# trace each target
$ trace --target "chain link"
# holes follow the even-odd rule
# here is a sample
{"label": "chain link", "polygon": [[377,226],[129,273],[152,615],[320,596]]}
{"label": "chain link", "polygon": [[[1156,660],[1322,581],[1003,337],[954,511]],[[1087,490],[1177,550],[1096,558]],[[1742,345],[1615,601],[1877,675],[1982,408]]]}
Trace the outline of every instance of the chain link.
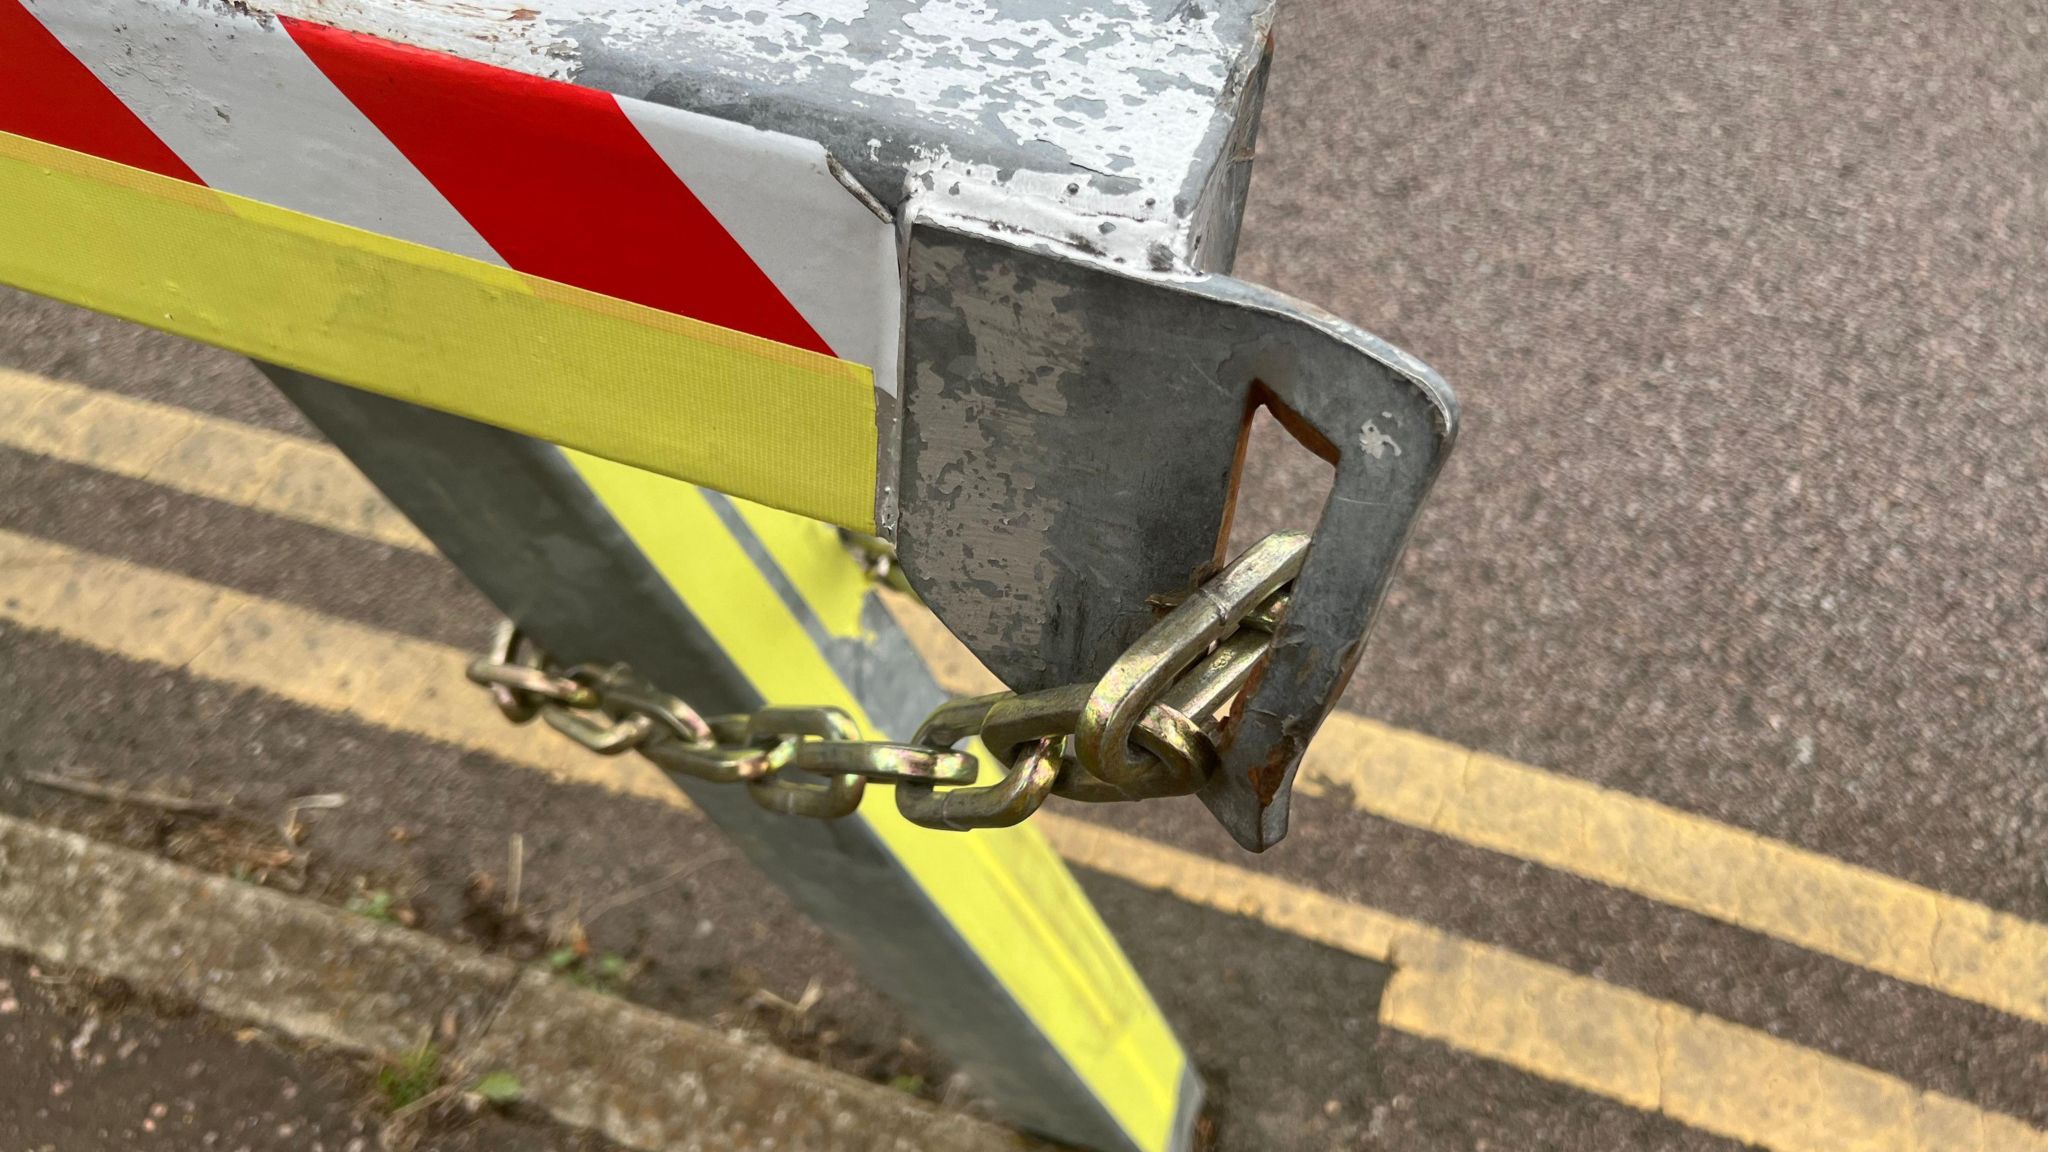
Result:
{"label": "chain link", "polygon": [[[1193,794],[1214,774],[1228,719],[1222,715],[1265,656],[1308,544],[1304,533],[1277,533],[1262,540],[1184,600],[1155,602],[1165,615],[1097,681],[1023,694],[1005,692],[950,701],[933,712],[908,744],[864,740],[850,715],[834,707],[769,707],[752,713],[706,717],[621,664],[558,666],[508,621],[500,626],[491,650],[468,667],[468,678],[487,688],[501,713],[515,725],[540,720],[600,756],[634,752],[668,773],[714,783],[743,785],[762,808],[792,816],[834,820],[856,811],[869,780],[895,784],[896,804],[907,819],[926,828],[954,830],[1005,827],[1027,820],[1052,795],[1083,802],[1122,802]],[[979,760],[956,746],[977,737],[1003,770],[997,780],[978,784]]]}

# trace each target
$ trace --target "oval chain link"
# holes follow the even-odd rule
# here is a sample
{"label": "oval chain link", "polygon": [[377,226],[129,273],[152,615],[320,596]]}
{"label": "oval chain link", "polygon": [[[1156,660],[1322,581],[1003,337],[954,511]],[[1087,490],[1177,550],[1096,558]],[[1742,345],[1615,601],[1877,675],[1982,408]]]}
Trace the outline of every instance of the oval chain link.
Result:
{"label": "oval chain link", "polygon": [[[745,785],[754,801],[769,811],[817,819],[838,819],[857,810],[869,780],[893,784],[900,812],[918,826],[949,830],[1003,827],[1026,821],[1051,795],[1082,802],[1126,802],[1199,792],[1218,766],[1217,745],[1230,721],[1220,714],[1245,686],[1266,654],[1309,540],[1303,533],[1277,533],[1259,542],[1185,600],[1162,602],[1166,614],[1097,681],[1024,694],[1005,692],[950,701],[931,713],[909,744],[863,740],[853,717],[834,707],[772,707],[746,714],[706,717],[622,665],[558,667],[509,621],[501,625],[489,652],[466,670],[510,722],[524,724],[537,717],[590,752],[614,756],[632,750],[667,773],[712,783]],[[955,745],[978,738],[1003,771],[990,783],[978,783],[979,759]]]}

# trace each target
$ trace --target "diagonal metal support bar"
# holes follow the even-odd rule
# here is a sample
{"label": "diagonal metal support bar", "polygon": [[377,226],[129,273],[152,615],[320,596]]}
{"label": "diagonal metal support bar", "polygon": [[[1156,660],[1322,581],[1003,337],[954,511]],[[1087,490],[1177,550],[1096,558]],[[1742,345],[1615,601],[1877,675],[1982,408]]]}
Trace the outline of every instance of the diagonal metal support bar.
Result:
{"label": "diagonal metal support bar", "polygon": [[[266,365],[277,386],[504,612],[563,660],[621,661],[707,712],[751,711],[769,703],[845,706],[871,734],[904,737],[944,697],[830,528],[462,419]],[[1057,856],[1028,827],[963,836],[914,829],[898,817],[890,796],[872,796],[853,817],[826,823],[764,813],[739,789],[682,781],[692,800],[810,915],[841,938],[866,980],[896,1000],[1015,1125],[1089,1149],[1154,1152],[1188,1147],[1202,1092],[1171,1029]]]}

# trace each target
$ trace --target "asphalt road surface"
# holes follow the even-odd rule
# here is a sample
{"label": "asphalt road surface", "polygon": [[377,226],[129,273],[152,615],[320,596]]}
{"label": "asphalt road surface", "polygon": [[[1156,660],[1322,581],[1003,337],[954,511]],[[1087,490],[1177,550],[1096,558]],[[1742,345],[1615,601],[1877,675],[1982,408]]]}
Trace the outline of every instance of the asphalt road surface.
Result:
{"label": "asphalt road surface", "polygon": [[[1880,5],[1301,2],[1285,8],[1239,273],[1330,307],[1421,355],[1458,388],[1468,418],[1346,706],[1389,723],[1663,804],[2039,923],[2048,921],[2048,223],[2048,18],[2038,4]],[[1613,887],[1367,813],[1334,794],[1300,800],[1287,844],[1250,862],[1188,804],[1089,816],[1732,1022],[1984,1108],[2048,1127],[2048,1026]],[[717,851],[701,823],[536,782],[482,797],[460,786],[464,754],[11,628],[0,630],[0,775],[69,766],[265,796],[342,787],[382,804],[333,818],[324,883],[337,891],[361,876],[406,888],[428,928],[465,931],[464,884],[503,858],[503,828],[526,827],[545,863],[537,881],[565,906],[664,874],[683,853]],[[1372,1023],[1386,969],[1104,878],[1087,879],[1214,1086],[1225,1148],[1732,1147],[1723,1137]],[[0,526],[445,643],[474,644],[491,613],[438,561],[0,448]],[[813,973],[835,970],[830,943],[744,881],[709,874],[610,927],[614,947],[668,956],[633,994],[667,1009],[763,1026],[753,990],[795,999]],[[19,296],[0,296],[0,365],[297,434],[305,424],[236,359]],[[876,998],[835,975],[824,993],[833,1033],[791,1043],[870,1076],[945,1074]],[[1246,497],[1254,517],[1299,518],[1299,485],[1283,466]],[[50,813],[49,798],[0,780],[0,806]],[[1187,981],[1185,957],[1207,950],[1210,977]]]}
{"label": "asphalt road surface", "polygon": [[1542,9],[1521,5],[1296,4],[1284,18],[1240,273],[1334,308],[1420,355],[1454,383],[1470,416],[1349,704],[1399,724],[1612,785],[2039,918],[2048,904],[2048,419],[2048,207],[2039,180],[2048,151],[2048,17],[2035,5],[1640,5],[1598,2]]}

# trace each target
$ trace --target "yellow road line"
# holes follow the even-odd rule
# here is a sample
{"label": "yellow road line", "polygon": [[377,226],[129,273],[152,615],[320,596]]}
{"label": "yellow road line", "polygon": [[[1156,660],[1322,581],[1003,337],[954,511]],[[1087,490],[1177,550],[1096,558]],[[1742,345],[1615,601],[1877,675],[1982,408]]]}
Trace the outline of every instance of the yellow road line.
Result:
{"label": "yellow road line", "polygon": [[2048,1134],[2019,1121],[1744,1027],[1291,883],[1105,828],[1067,819],[1046,822],[1047,834],[1069,861],[1395,967],[1381,1006],[1382,1024],[1649,1111],[1702,1130],[1785,1152],[1832,1150],[2048,1149]]}
{"label": "yellow road line", "polygon": [[[1357,808],[1374,815],[1612,886],[2025,1019],[2048,1024],[2048,926],[1663,805],[1340,712],[1332,717],[1307,755],[1299,787],[1312,794],[1343,790]],[[271,511],[328,528],[426,550],[402,520],[333,450],[291,438],[0,370],[0,443]],[[898,618],[950,691],[993,691],[994,680],[928,613],[898,602]],[[268,477],[302,476],[281,493]]]}
{"label": "yellow road line", "polygon": [[204,416],[170,406],[127,398],[0,368],[0,445],[132,478],[407,549],[432,553],[432,547],[340,453],[325,445]]}
{"label": "yellow road line", "polygon": [[1596,881],[2035,1022],[2048,1023],[2048,926],[1627,794],[1350,716],[1341,716],[1310,749],[1302,785],[1312,792],[1341,786],[1359,810]]}
{"label": "yellow road line", "polygon": [[684,799],[657,769],[637,760],[597,760],[534,726],[508,726],[463,677],[469,656],[453,648],[363,627],[296,607],[13,533],[0,532],[0,619],[51,632],[123,657],[184,669],[200,677],[258,690],[301,704],[355,716],[369,723],[489,753],[561,779],[676,804]]}
{"label": "yellow road line", "polygon": [[[1331,715],[1307,754],[1296,787],[1310,795],[1342,793],[1359,811],[1592,880],[2032,1021],[2048,1024],[2048,926],[1634,796],[1341,712]],[[963,695],[1000,690],[1001,685],[930,614],[905,598],[892,598],[889,606],[947,689]]]}
{"label": "yellow road line", "polygon": [[[2023,1123],[1742,1027],[1246,869],[1070,819],[1044,814],[1035,822],[1074,863],[1396,967],[1380,1012],[1384,1024],[1708,1131],[1787,1152],[1954,1148],[1983,1152],[2048,1152],[2048,1135]],[[130,659],[183,668],[193,674],[477,750],[566,781],[592,784],[681,806],[682,797],[642,763],[594,758],[526,728],[510,728],[461,679],[462,653],[121,561],[0,531],[0,617]]]}

